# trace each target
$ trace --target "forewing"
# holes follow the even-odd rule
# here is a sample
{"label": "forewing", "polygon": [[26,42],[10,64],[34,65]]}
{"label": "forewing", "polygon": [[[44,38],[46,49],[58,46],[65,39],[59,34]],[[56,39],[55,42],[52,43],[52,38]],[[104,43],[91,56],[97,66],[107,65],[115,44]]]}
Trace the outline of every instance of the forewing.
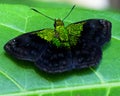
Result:
{"label": "forewing", "polygon": [[[45,30],[41,30],[33,32],[27,33],[26,33],[15,38],[11,40],[5,44],[4,48],[6,52],[14,57],[22,60],[35,61],[36,59],[37,58],[38,58],[47,47],[49,44],[46,40],[42,39],[39,35],[38,37],[38,34],[44,31],[51,31],[46,29]],[[53,31],[52,29],[51,32]]]}
{"label": "forewing", "polygon": [[81,38],[82,38],[95,43],[99,45],[99,46],[103,46],[105,43],[110,41],[111,37],[111,29],[112,25],[111,22],[107,21],[108,20],[98,19],[89,19],[87,20],[82,21],[74,23],[73,23],[67,26],[67,29],[71,30],[71,32],[76,32],[78,31],[75,31],[79,29]]}
{"label": "forewing", "polygon": [[72,70],[73,69],[72,60],[72,55],[70,50],[62,47],[57,48],[56,46],[52,45],[50,45],[42,54],[38,59],[39,60],[36,60],[35,64],[39,69],[44,71],[48,73],[54,73],[52,74],[56,73],[59,73]]}

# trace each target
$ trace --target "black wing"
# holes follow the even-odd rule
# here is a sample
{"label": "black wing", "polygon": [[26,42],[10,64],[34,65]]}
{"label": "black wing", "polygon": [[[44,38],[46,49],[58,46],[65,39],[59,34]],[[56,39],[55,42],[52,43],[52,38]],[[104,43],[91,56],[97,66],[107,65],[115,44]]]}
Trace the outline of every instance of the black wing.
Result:
{"label": "black wing", "polygon": [[[39,56],[46,48],[49,44],[48,42],[42,39],[38,36],[36,34],[32,34],[36,32],[30,32],[32,33],[27,33],[19,36],[11,40],[5,44],[4,48],[7,53],[18,59],[31,61],[35,61],[38,56],[39,58]],[[35,31],[38,32],[40,31]]]}
{"label": "black wing", "polygon": [[108,21],[103,19],[90,19],[88,20],[82,21],[74,23],[72,24],[80,24],[78,23],[82,24],[80,23],[85,22],[83,25],[83,31],[81,33],[82,38],[92,42],[95,42],[97,45],[102,46],[107,42],[109,42],[111,38],[111,30],[112,26],[111,22]]}
{"label": "black wing", "polygon": [[49,47],[48,45],[48,47],[38,59],[35,63],[36,65],[39,69],[49,73],[59,73],[72,70],[74,66],[72,64],[72,56],[71,51],[67,49],[62,47],[60,49],[60,47],[58,48],[55,46],[51,44]]}
{"label": "black wing", "polygon": [[98,65],[102,57],[102,52],[101,47],[92,42],[87,41],[83,39],[81,41],[80,39],[80,43],[79,41],[75,47],[73,45],[72,50],[73,64],[75,67],[75,69],[79,69],[92,67]]}
{"label": "black wing", "polygon": [[[77,69],[87,68],[91,66],[96,66],[100,61],[102,57],[102,50],[101,48],[105,43],[110,41],[111,37],[111,23],[109,21],[101,19],[88,19],[90,20],[86,20],[74,23],[71,24],[66,27],[68,29],[69,33],[73,33],[70,31],[74,31],[74,32],[78,31],[78,28],[80,32],[80,35],[77,43],[76,46],[71,46],[73,67],[74,65],[76,70]],[[84,29],[80,30],[82,28]]]}

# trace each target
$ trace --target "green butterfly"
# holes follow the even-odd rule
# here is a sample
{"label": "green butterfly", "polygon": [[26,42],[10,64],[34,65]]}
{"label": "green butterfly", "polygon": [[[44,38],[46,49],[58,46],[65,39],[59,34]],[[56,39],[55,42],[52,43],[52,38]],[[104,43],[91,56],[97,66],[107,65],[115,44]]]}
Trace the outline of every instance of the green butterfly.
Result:
{"label": "green butterfly", "polygon": [[[102,57],[102,47],[105,43],[110,41],[111,37],[111,22],[101,19],[91,19],[73,23],[65,27],[63,21],[64,20],[57,19],[53,19],[54,21],[54,29],[47,28],[47,29],[38,30],[36,31],[23,34],[11,40],[5,44],[4,48],[7,53],[18,59],[23,60],[27,60],[35,63],[35,64],[39,69],[48,73],[60,73],[73,70],[74,69],[78,69],[87,68],[98,65]],[[65,18],[68,16],[74,7],[73,5],[73,7],[69,13]],[[36,9],[32,9],[35,11],[39,13]],[[47,17],[51,19],[51,18],[45,15]]]}

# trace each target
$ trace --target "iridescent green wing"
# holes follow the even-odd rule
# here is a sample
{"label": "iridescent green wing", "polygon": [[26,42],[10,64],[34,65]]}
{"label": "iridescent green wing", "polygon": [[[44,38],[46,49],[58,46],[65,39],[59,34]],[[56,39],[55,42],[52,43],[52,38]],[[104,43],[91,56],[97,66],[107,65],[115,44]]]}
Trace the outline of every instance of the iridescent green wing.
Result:
{"label": "iridescent green wing", "polygon": [[36,32],[31,33],[35,35],[36,35],[42,39],[43,39],[50,43],[50,41],[51,43],[55,35],[55,33],[53,29],[44,29]]}
{"label": "iridescent green wing", "polygon": [[[42,29],[44,30],[40,30],[36,31],[23,34],[13,39],[6,43],[4,47],[5,51],[14,57],[15,57],[22,60],[35,61],[46,48],[48,46],[49,46],[50,43],[49,43],[52,37],[53,34],[54,36],[54,31],[51,29]],[[49,37],[48,35],[49,33]],[[46,36],[43,36],[44,35]]]}
{"label": "iridescent green wing", "polygon": [[81,35],[81,33],[83,30],[83,26],[85,22],[80,22],[78,23],[73,23],[67,26],[66,28],[68,32],[69,36],[69,42],[71,46],[75,46],[77,43]]}

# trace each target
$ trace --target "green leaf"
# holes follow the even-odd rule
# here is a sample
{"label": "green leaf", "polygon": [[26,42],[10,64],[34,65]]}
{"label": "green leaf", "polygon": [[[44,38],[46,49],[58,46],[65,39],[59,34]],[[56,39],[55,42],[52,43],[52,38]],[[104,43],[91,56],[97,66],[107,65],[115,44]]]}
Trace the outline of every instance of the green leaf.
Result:
{"label": "green leaf", "polygon": [[[83,9],[79,8],[75,8],[69,17],[64,21],[66,25],[75,22],[87,19],[94,18],[101,18],[106,19],[112,22],[113,27],[112,30],[112,38],[110,43],[106,45],[103,49],[103,57],[98,68],[93,68],[68,72],[61,74],[54,75],[50,75],[40,71],[35,67],[33,63],[30,62],[17,60],[6,54],[4,50],[3,49],[4,44],[9,40],[20,34],[27,32],[33,31],[46,28],[53,28],[53,24],[54,22],[43,16],[35,12],[30,9],[29,4],[20,5],[14,4],[15,5],[9,4],[0,4],[0,95],[2,96],[6,95],[11,96],[17,95],[18,96],[39,96],[37,95],[44,96],[98,96],[119,96],[120,88],[120,53],[119,55],[120,49],[120,29],[119,25],[120,21],[120,14],[116,12],[106,11],[99,11]],[[39,3],[37,5],[41,4],[42,7],[38,6],[35,6],[33,2],[32,7],[36,7],[39,11],[53,18],[64,18],[69,11],[72,6],[67,5],[65,6],[60,5],[62,4],[57,4],[53,6],[51,5],[53,4],[41,3],[43,4]],[[47,7],[43,7],[43,5],[47,5]]]}

